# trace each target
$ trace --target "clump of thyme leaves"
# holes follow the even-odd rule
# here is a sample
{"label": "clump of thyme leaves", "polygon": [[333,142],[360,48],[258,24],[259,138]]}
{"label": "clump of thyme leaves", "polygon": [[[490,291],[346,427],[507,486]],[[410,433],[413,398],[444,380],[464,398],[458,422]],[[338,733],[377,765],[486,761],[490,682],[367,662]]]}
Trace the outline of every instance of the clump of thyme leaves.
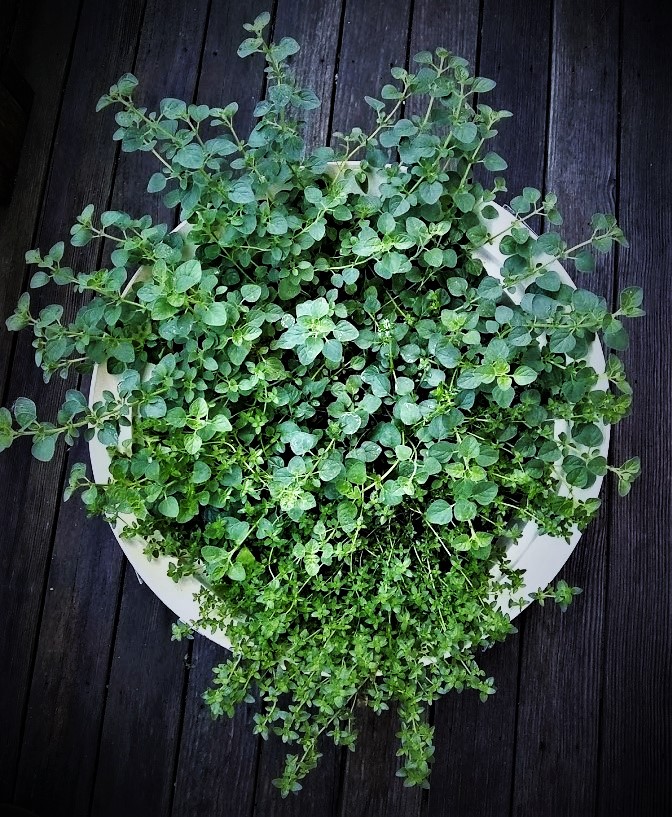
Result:
{"label": "clump of thyme leaves", "polygon": [[[495,82],[470,75],[466,62],[443,49],[416,55],[417,73],[393,67],[392,82],[367,101],[377,115],[374,130],[337,134],[340,147],[307,151],[301,136],[302,116],[320,104],[313,92],[298,85],[286,61],[300,48],[292,38],[266,43],[267,13],[254,20],[238,53],[265,55],[268,95],[256,107],[257,125],[244,137],[235,128],[236,103],[214,108],[165,98],[154,113],[134,102],[137,79],[127,73],[101,98],[98,108],[114,105],[122,151],[149,151],[159,164],[148,185],[190,225],[188,235],[122,212],[85,209],[70,232],[74,247],[102,239],[114,243],[110,267],[83,273],[63,264],[64,244],[26,254],[37,267],[30,286],[68,285],[89,297],[70,322],[56,303],[33,314],[27,292],[6,324],[11,331],[29,327],[45,381],[103,364],[118,377],[118,393],[107,392],[90,408],[82,392],[70,389],[54,423],[38,421],[34,401],[24,397],[0,413],[0,449],[27,435],[38,460],[50,460],[58,438],[97,437],[112,453],[109,484],[92,483],[83,464],[74,465],[65,497],[79,490],[89,512],[126,523],[126,533],[145,537],[148,555],[169,554],[175,579],[194,574],[203,582],[200,625],[226,628],[234,657],[215,668],[214,684],[204,697],[215,715],[231,714],[242,701],[258,700],[255,731],[295,746],[277,783],[283,794],[300,789],[300,781],[318,762],[322,735],[351,748],[356,741],[355,702],[360,699],[377,712],[397,704],[404,784],[427,785],[433,748],[426,706],[450,689],[476,689],[485,699],[495,688],[476,663],[477,652],[515,630],[495,597],[520,587],[521,578],[507,563],[506,546],[530,520],[543,532],[566,537],[594,517],[600,502],[572,494],[612,470],[624,494],[639,471],[638,459],[611,467],[599,451],[604,426],[624,417],[632,400],[621,362],[610,355],[604,387],[585,357],[596,335],[614,352],[628,345],[621,319],[642,314],[640,289],[625,289],[614,313],[597,294],[567,286],[551,267],[553,260],[571,261],[580,273],[592,269],[593,255],[627,243],[613,216],[597,214],[588,240],[570,248],[553,229],[536,238],[526,225],[535,216],[560,225],[556,197],[528,187],[510,203],[517,220],[502,236],[489,232],[495,194],[507,190],[503,177],[486,184],[474,178],[505,170],[506,162],[486,146],[508,114],[481,102]],[[500,281],[488,275],[474,253],[489,241],[506,256]],[[534,595],[568,604],[578,590],[563,583]],[[406,102],[424,97],[425,113],[404,117]],[[526,289],[520,304],[510,299],[508,288],[522,282]],[[132,444],[119,445],[120,430],[131,426]],[[568,433],[555,433],[556,420],[567,423]]]}

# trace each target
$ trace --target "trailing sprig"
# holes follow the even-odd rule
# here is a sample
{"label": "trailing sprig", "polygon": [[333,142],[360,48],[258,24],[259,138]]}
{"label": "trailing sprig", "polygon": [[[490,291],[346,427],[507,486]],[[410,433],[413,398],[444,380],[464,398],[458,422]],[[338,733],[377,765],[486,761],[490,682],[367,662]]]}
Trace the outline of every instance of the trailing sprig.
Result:
{"label": "trailing sprig", "polygon": [[[39,422],[35,404],[25,397],[0,412],[0,450],[28,435],[36,458],[50,460],[58,439],[97,438],[111,453],[110,482],[94,485],[81,464],[73,468],[65,498],[79,490],[87,508],[147,540],[146,554],[171,556],[174,579],[193,574],[202,582],[200,625],[227,629],[235,657],[218,667],[206,699],[215,715],[229,714],[258,689],[255,731],[297,746],[277,784],[285,795],[316,765],[323,736],[353,748],[358,701],[378,712],[398,703],[403,782],[426,785],[432,756],[432,729],[423,717],[428,704],[450,689],[473,688],[486,698],[495,688],[476,663],[476,653],[514,630],[496,598],[520,591],[523,578],[507,562],[506,549],[528,521],[549,534],[567,537],[594,517],[600,502],[580,493],[611,469],[624,495],[639,471],[638,459],[611,467],[601,452],[604,428],[627,414],[632,399],[621,362],[611,355],[603,379],[585,359],[596,337],[617,352],[628,345],[621,319],[642,314],[640,289],[625,289],[613,314],[602,297],[567,284],[552,265],[571,260],[579,272],[592,269],[591,248],[603,253],[626,240],[611,215],[594,216],[590,237],[570,248],[555,231],[535,236],[526,225],[533,216],[560,225],[556,196],[528,188],[511,202],[515,222],[499,233],[488,227],[500,213],[492,203],[507,183],[499,176],[488,187],[473,177],[506,170],[506,162],[486,146],[508,111],[496,111],[481,101],[495,83],[469,74],[467,63],[442,49],[417,55],[415,74],[397,67],[378,98],[366,97],[377,117],[374,129],[339,135],[341,147],[306,150],[301,135],[301,117],[320,103],[312,92],[299,86],[287,63],[299,46],[292,38],[266,43],[266,13],[251,24],[238,54],[265,56],[268,96],[255,107],[256,126],[245,137],[235,128],[236,103],[214,108],[165,98],[155,113],[135,104],[138,80],[127,73],[100,100],[98,109],[114,105],[122,151],[150,151],[159,163],[147,186],[186,219],[178,233],[120,212],[85,208],[70,232],[75,247],[100,239],[114,242],[110,268],[81,273],[63,265],[64,244],[26,254],[37,268],[30,286],[69,285],[89,298],[70,323],[57,304],[32,313],[29,295],[23,294],[7,328],[32,328],[37,361],[47,379],[104,364],[119,386],[90,408],[79,391],[70,390],[55,422]],[[477,253],[492,245],[505,255],[501,281],[488,275]],[[535,596],[567,605],[578,590],[562,583]],[[426,100],[422,114],[401,116],[409,99]],[[509,292],[514,284],[525,289],[517,300]]]}

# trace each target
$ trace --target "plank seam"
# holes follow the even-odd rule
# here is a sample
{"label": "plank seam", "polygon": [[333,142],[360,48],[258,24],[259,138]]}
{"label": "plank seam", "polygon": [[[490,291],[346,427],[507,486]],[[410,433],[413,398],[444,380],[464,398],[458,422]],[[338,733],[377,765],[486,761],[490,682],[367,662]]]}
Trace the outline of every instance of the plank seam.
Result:
{"label": "plank seam", "polygon": [[[23,702],[18,741],[18,750],[14,765],[12,790],[15,797],[18,783],[18,776],[21,765],[22,752],[31,690],[39,643],[39,634],[44,613],[51,560],[55,540],[57,523],[60,510],[60,503],[56,508],[52,526],[50,532],[50,539],[42,584],[41,599],[31,649],[25,697]],[[51,173],[51,165],[62,112],[65,88],[68,84],[84,0],[80,0],[73,30],[73,34],[67,59],[53,132],[50,143],[45,175],[41,186],[38,209],[40,214],[34,227],[31,244],[35,244],[43,222],[46,190]],[[16,334],[11,344],[7,377],[2,392],[3,404],[7,401],[17,342]],[[59,496],[63,489],[67,459],[66,457],[58,478]],[[22,290],[27,286],[27,271],[23,271]]]}
{"label": "plank seam", "polygon": [[[551,142],[550,136],[553,99],[554,42],[555,30],[554,20],[555,10],[555,0],[549,0],[549,19],[548,23],[549,39],[548,45],[546,107],[542,180],[542,191],[544,196],[547,192],[549,161]],[[520,701],[522,682],[524,649],[525,645],[526,617],[522,619],[519,634],[519,644],[515,707],[515,715],[511,772],[511,780],[509,813],[510,817],[514,816],[517,772],[517,756],[519,737],[520,709]],[[538,231],[541,231],[541,219],[537,219],[539,223]]]}
{"label": "plank seam", "polygon": [[[65,90],[69,82],[71,69],[84,1],[79,0],[78,8],[69,51],[67,57],[51,139],[49,145],[45,172],[40,187],[37,210],[38,214],[31,237],[31,246],[35,246],[44,218],[45,198],[48,185],[51,175],[51,168],[57,135],[61,121]],[[6,379],[1,390],[2,405],[6,404],[9,394],[11,376],[13,369],[18,341],[18,333],[14,333],[10,345]],[[28,267],[24,264],[24,270],[21,280],[21,291],[26,291],[28,280]],[[12,40],[9,53],[13,53],[14,40]],[[28,120],[27,127],[32,123]]]}
{"label": "plank seam", "polygon": [[[118,624],[120,619],[127,567],[127,559],[123,559],[117,594],[114,619],[111,633],[110,646],[104,691],[102,696],[100,721],[96,746],[88,808],[88,814],[92,813],[100,762],[102,738],[105,724],[110,680],[114,661],[114,652],[117,636]],[[138,57],[141,39],[147,7],[147,0],[144,0],[140,14],[136,39],[134,57],[132,66],[135,71]],[[120,145],[115,152],[114,169],[110,186],[110,190],[107,201],[110,208],[113,199],[117,177],[117,170],[119,161]],[[104,248],[101,246],[101,260]]]}
{"label": "plank seam", "polygon": [[[610,629],[608,616],[610,588],[610,557],[613,532],[613,516],[611,512],[614,506],[615,488],[612,481],[607,494],[608,504],[606,518],[606,527],[605,558],[606,566],[604,582],[603,622],[602,637],[600,687],[598,705],[597,762],[594,811],[595,816],[600,813],[600,802],[603,783],[602,760],[604,739],[603,734],[604,729],[608,642]],[[614,191],[614,207],[616,219],[620,222],[620,182],[621,160],[622,123],[624,10],[622,0],[618,2],[618,60],[616,106],[616,161]],[[616,244],[614,256],[612,278],[612,309],[616,308],[619,280],[620,245]]]}
{"label": "plank seam", "polygon": [[331,144],[333,129],[333,123],[337,85],[340,68],[341,53],[342,47],[347,4],[347,0],[342,0],[337,39],[337,46],[334,67],[334,75],[332,87],[329,114],[327,127],[326,140],[327,145]]}
{"label": "plank seam", "polygon": [[[169,792],[168,799],[167,814],[172,815],[173,811],[183,736],[190,676],[190,670],[194,647],[193,641],[187,641],[187,647],[180,699],[180,708],[177,720],[177,732],[175,742],[175,750],[172,774],[172,785]],[[208,0],[204,21],[201,45],[195,83],[192,95],[192,102],[196,104],[199,91],[200,80],[205,51],[207,43],[207,35],[213,0]],[[176,211],[173,215],[173,226],[175,226],[179,215]]]}

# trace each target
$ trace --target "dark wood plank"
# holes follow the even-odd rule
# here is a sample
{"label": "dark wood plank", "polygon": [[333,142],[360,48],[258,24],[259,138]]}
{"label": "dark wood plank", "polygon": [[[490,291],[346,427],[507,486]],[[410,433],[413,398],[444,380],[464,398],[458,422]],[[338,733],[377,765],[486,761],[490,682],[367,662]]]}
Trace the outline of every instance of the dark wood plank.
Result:
{"label": "dark wood plank", "polygon": [[292,67],[301,84],[312,89],[323,104],[316,111],[308,112],[304,136],[308,150],[328,144],[328,131],[333,92],[343,0],[305,0],[300,5],[286,0],[279,0],[276,12],[274,36],[277,41],[284,36],[292,36],[301,46],[301,51],[291,59]]}
{"label": "dark wood plank", "polygon": [[[169,814],[183,709],[183,694],[186,672],[184,657],[185,647],[170,642],[170,627],[175,617],[146,587],[140,587],[133,571],[128,569],[125,576],[118,628],[115,639],[92,808],[95,815],[151,812],[156,815]],[[196,87],[199,61],[205,35],[208,0],[199,0],[174,7],[168,15],[164,3],[151,0],[147,6],[134,70],[140,81],[139,96],[151,111],[163,97],[168,96],[192,100]],[[160,197],[146,193],[147,180],[156,167],[147,157],[135,155],[120,162],[114,188],[114,207],[136,214],[148,212],[157,220],[174,222],[178,214],[163,207]],[[136,735],[137,739],[129,742],[127,735]],[[138,674],[138,663],[144,667]]]}
{"label": "dark wood plank", "polygon": [[333,744],[329,738],[325,738],[319,747],[323,754],[318,765],[302,782],[302,790],[283,799],[271,781],[282,774],[285,756],[289,747],[281,742],[279,737],[271,736],[268,741],[263,742],[258,764],[253,815],[257,817],[332,817],[338,813],[339,789],[341,766],[341,752]]}
{"label": "dark wood plank", "polygon": [[272,6],[267,0],[246,0],[246,3],[234,3],[226,4],[213,1],[208,22],[207,35],[197,86],[198,99],[204,103],[223,106],[229,102],[236,101],[239,105],[235,120],[236,126],[244,133],[255,124],[253,111],[259,99],[262,87],[264,60],[259,54],[241,60],[236,53],[240,42],[249,35],[242,27],[244,23],[253,21],[256,16]]}
{"label": "dark wood plank", "polygon": [[[109,648],[115,621],[121,562],[121,555],[108,527],[98,522],[85,523],[78,503],[72,502],[59,520],[48,584],[58,588],[58,594],[48,596],[40,638],[16,797],[36,807],[60,803],[72,813],[88,813],[108,669]],[[203,35],[206,4],[202,2],[200,16],[189,11],[189,24],[175,16],[169,19],[156,8],[147,10],[137,70],[157,79],[175,71],[181,82],[195,83],[195,66],[191,72],[172,62],[181,60],[183,40]],[[137,181],[139,169],[128,164],[118,176],[114,199],[116,207],[135,209],[154,203]],[[153,618],[163,616],[163,632],[156,635],[156,646],[168,641],[170,617],[149,593],[136,594],[132,588],[122,610],[132,619]],[[87,629],[90,621],[96,623],[95,637],[72,639],[74,646],[60,660],[61,674],[54,674],[54,651],[63,647],[63,632],[72,633]],[[146,690],[158,686],[165,690],[169,674],[162,653],[143,675]],[[179,705],[183,672],[182,661],[173,660],[173,675],[178,682],[174,697]],[[131,653],[134,645],[121,644],[122,652]],[[45,752],[43,746],[58,746],[60,751]],[[73,544],[73,522],[80,535]],[[143,699],[143,713],[150,710]],[[108,142],[108,152],[115,152],[112,144]],[[44,786],[45,778],[53,785]],[[154,207],[154,216],[161,208]]]}
{"label": "dark wood plank", "polygon": [[[202,699],[202,695],[212,681],[212,667],[228,659],[229,653],[197,634],[191,659],[193,667],[189,674],[186,692],[184,718],[176,770],[172,816],[177,817],[195,817],[207,813],[224,817],[250,814],[254,800],[255,771],[257,763],[259,741],[252,733],[252,717],[255,707],[240,707],[233,720],[213,721]],[[237,47],[246,34],[241,25],[252,20],[269,5],[263,0],[242,4],[213,3],[208,21],[206,41],[197,86],[197,101],[214,106],[236,101],[240,104],[235,126],[241,134],[248,133],[254,123],[252,112],[261,94],[263,85],[263,60],[257,56],[241,60],[236,54]]]}
{"label": "dark wood plank", "polygon": [[[608,502],[575,551],[562,576],[571,584],[583,587],[585,592],[564,616],[552,603],[528,619],[522,653],[513,813],[517,815],[538,814],[592,814],[596,797],[607,547]],[[557,0],[554,7],[552,88],[549,126],[547,188],[557,193],[565,220],[561,231],[572,244],[584,239],[592,212],[613,212],[617,151],[618,8],[606,0],[588,5],[577,0]],[[569,268],[575,279],[611,300],[613,285],[613,257],[600,256],[596,275],[579,277]],[[593,47],[598,30],[601,48]],[[604,500],[609,499],[605,485]]]}
{"label": "dark wood plank", "polygon": [[[109,527],[101,520],[87,519],[80,501],[72,499],[60,509],[53,559],[50,566],[40,637],[33,675],[15,793],[15,801],[39,813],[48,813],[50,809],[76,817],[88,814],[109,666],[109,656],[117,608],[123,555],[110,535]],[[75,454],[86,457],[86,446],[79,443]]]}
{"label": "dark wood plank", "polygon": [[[343,0],[312,0],[299,4],[286,0],[279,0],[276,8],[274,34],[276,41],[283,36],[292,36],[300,43],[301,50],[293,60],[292,67],[300,81],[315,91],[323,104],[316,110],[308,113],[305,135],[308,150],[328,143],[330,116],[332,110],[342,8]],[[265,817],[280,817],[298,814],[305,815],[330,815],[336,813],[342,754],[328,738],[324,740],[321,747],[323,754],[317,769],[302,783],[303,789],[298,796],[291,796],[283,800],[278,791],[272,784],[273,779],[280,776],[288,748],[272,735],[268,742],[262,742],[258,761],[257,782],[253,814]]]}
{"label": "dark wood plank", "polygon": [[[13,775],[19,748],[21,727],[29,685],[51,551],[54,516],[60,504],[60,477],[65,456],[61,448],[51,464],[36,463],[29,455],[29,445],[22,444],[0,459],[0,484],[13,486],[13,502],[3,503],[0,513],[0,528],[11,547],[3,547],[1,556],[0,608],[6,621],[13,622],[0,635],[4,665],[0,683],[4,728],[0,755],[0,767]],[[75,215],[86,202],[106,203],[114,165],[109,153],[109,136],[91,114],[102,84],[133,62],[142,7],[113,1],[103,7],[90,2],[83,14],[72,60],[71,80],[65,88],[61,121],[54,148],[37,244],[47,248],[67,233]],[[34,395],[41,417],[52,417],[62,402],[65,389],[74,385],[74,380],[54,382],[45,390],[40,373],[35,369],[30,338],[25,333],[20,337],[9,385],[9,404],[20,394]],[[57,292],[38,290],[32,301],[38,309],[50,301],[61,299],[67,315],[71,315],[80,298],[61,289]],[[96,250],[89,248],[78,254],[79,264],[95,264]],[[60,29],[57,14],[51,18],[55,28],[40,35],[38,42],[47,43]],[[70,645],[60,645],[65,652]]]}
{"label": "dark wood plank", "polygon": [[[472,69],[476,65],[477,44],[479,33],[479,3],[468,0],[458,0],[448,5],[438,0],[414,0],[411,25],[411,36],[409,52],[410,60],[410,70],[416,71],[420,68],[412,59],[414,55],[422,51],[432,51],[440,47],[445,48],[452,53],[468,60]],[[420,113],[421,104],[410,101],[408,110],[412,113]]]}
{"label": "dark wood plank", "polygon": [[669,103],[670,75],[669,43],[672,32],[672,16],[669,5],[625,0],[622,33],[621,147],[619,174],[620,219],[633,247],[620,253],[616,279],[620,287],[640,285],[645,289],[647,317],[631,323],[631,350],[624,356],[635,391],[632,415],[618,427],[612,450],[616,463],[638,453],[642,456],[643,474],[628,498],[612,502],[606,619],[606,647],[598,815],[613,817],[641,814],[657,817],[672,814],[672,709],[668,698],[672,673],[672,555],[669,532],[672,528],[670,465],[672,458],[672,420],[670,382],[671,339],[669,326],[672,306],[669,283],[672,254],[666,236],[672,202],[669,183],[671,175],[668,142],[672,119]]}
{"label": "dark wood plank", "polygon": [[[23,283],[25,270],[24,253],[31,247],[38,224],[48,165],[61,99],[60,95],[73,45],[80,0],[66,0],[59,4],[42,0],[32,5],[22,4],[9,51],[8,56],[21,65],[23,76],[32,89],[34,96],[14,187],[13,197],[7,207],[0,207],[0,234],[3,238],[3,251],[0,257],[0,391],[4,392],[15,336],[4,329],[4,321],[14,308]],[[2,32],[4,37],[9,37],[9,27]]]}
{"label": "dark wood plank", "polygon": [[396,773],[402,764],[397,755],[399,741],[396,735],[399,731],[399,721],[394,709],[377,715],[369,708],[362,704],[357,704],[357,717],[358,738],[355,752],[347,752],[341,797],[341,808],[339,814],[343,817],[367,817],[371,815],[410,817],[422,813],[423,789],[416,787],[405,787]]}
{"label": "dark wood plank", "polygon": [[[192,101],[196,91],[201,53],[205,45],[204,41],[210,0],[190,0],[186,3],[176,4],[169,9],[157,0],[148,0],[134,72],[138,78],[137,98],[150,111],[157,110],[161,99],[171,97]],[[147,151],[121,155],[114,186],[115,206],[136,216],[150,214],[156,224],[162,222],[174,227],[179,216],[177,210],[165,208],[161,194],[149,194],[146,189],[149,178],[160,166],[155,157]]]}
{"label": "dark wood plank", "polygon": [[404,65],[406,58],[410,20],[410,0],[373,0],[364,4],[352,0],[346,2],[334,100],[333,119],[333,130],[346,133],[355,126],[367,131],[375,128],[375,115],[364,99],[364,95],[377,96],[384,84],[390,82],[390,68],[395,65]]}
{"label": "dark wood plank", "polygon": [[7,0],[3,4],[0,14],[0,72],[5,63],[14,31],[19,11],[19,4],[18,0]]}
{"label": "dark wood plank", "polygon": [[[535,613],[526,613],[516,623],[522,632],[484,654],[481,664],[495,680],[499,692],[484,705],[475,694],[449,695],[437,702],[435,716],[437,751],[429,800],[429,815],[500,817],[509,813],[516,737],[516,718],[519,653],[527,617]],[[494,79],[498,85],[485,101],[494,107],[512,110],[514,118],[502,122],[493,146],[508,162],[507,178],[509,191],[504,201],[517,194],[524,185],[541,186],[543,179],[547,97],[550,24],[550,0],[534,4],[485,0],[483,5],[479,48],[475,60],[477,74]]]}
{"label": "dark wood plank", "polygon": [[258,755],[258,738],[253,735],[253,717],[257,707],[245,704],[238,707],[233,719],[214,720],[202,697],[203,692],[212,682],[212,667],[226,659],[227,651],[204,638],[197,635],[191,655],[185,715],[172,811],[173,817],[195,817],[208,814],[218,817],[237,817],[251,814],[254,801],[255,773]]}
{"label": "dark wood plank", "polygon": [[[375,116],[364,100],[364,95],[379,97],[381,87],[390,81],[390,68],[395,65],[406,65],[411,24],[411,3],[406,0],[391,2],[377,1],[365,4],[346,2],[333,115],[334,131],[348,132],[354,125],[368,131],[374,126]],[[371,814],[400,815],[411,817],[421,810],[422,790],[404,788],[401,780],[394,776],[399,764],[396,759],[398,723],[391,714],[379,717],[358,705],[358,739],[355,752],[346,752],[339,814],[348,817]]]}
{"label": "dark wood plank", "polygon": [[132,569],[128,568],[125,575],[123,597],[115,643],[91,812],[96,817],[117,817],[121,814],[136,815],[152,814],[158,817],[169,814],[182,703],[182,694],[187,646],[170,640],[170,626],[175,617],[138,580]]}

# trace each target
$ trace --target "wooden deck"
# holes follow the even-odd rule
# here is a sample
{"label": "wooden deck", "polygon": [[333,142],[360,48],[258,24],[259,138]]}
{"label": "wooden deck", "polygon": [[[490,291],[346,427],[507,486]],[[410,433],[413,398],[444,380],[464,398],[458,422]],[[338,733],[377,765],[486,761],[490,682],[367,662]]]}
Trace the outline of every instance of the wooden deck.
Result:
{"label": "wooden deck", "polygon": [[[633,414],[617,428],[611,452],[616,461],[640,453],[644,472],[629,498],[619,501],[611,484],[599,517],[568,564],[564,577],[586,590],[565,616],[553,606],[531,608],[520,618],[520,633],[483,658],[500,691],[485,705],[473,694],[451,695],[434,706],[437,748],[431,791],[404,789],[395,777],[395,718],[363,714],[358,751],[347,755],[330,747],[299,796],[282,801],[270,782],[280,768],[283,746],[251,736],[252,706],[230,722],[212,722],[199,697],[222,650],[200,637],[188,645],[170,642],[171,614],[136,580],[103,522],[87,520],[78,502],[60,503],[64,476],[73,458],[86,458],[83,447],[44,466],[18,446],[0,460],[0,802],[15,803],[46,817],[275,817],[669,817],[672,813],[672,497],[670,465],[672,461],[671,199],[672,69],[669,12],[637,0],[469,0],[183,0],[171,3],[154,0],[9,0],[0,25],[35,96],[12,203],[0,211],[0,311],[3,322],[25,284],[24,251],[68,237],[69,226],[86,203],[172,219],[145,190],[147,157],[117,155],[111,113],[94,114],[96,98],[125,70],[136,73],[149,106],[168,95],[218,104],[237,99],[247,121],[261,86],[260,64],[234,56],[244,23],[272,3],[276,36],[293,34],[304,46],[294,65],[324,101],[308,132],[312,144],[325,144],[331,132],[371,121],[362,97],[379,89],[391,65],[407,62],[410,53],[442,45],[468,58],[481,74],[498,80],[493,103],[516,113],[498,138],[499,150],[509,161],[509,190],[541,183],[559,194],[569,238],[579,237],[594,211],[616,211],[633,247],[603,261],[589,284],[609,298],[622,286],[643,285],[649,315],[632,326],[632,350],[625,357],[636,392]],[[0,331],[0,392],[5,406],[22,394],[35,395],[42,416],[53,413],[69,383],[42,384],[27,335],[13,336]],[[80,266],[97,263],[91,248],[78,253]],[[39,299],[64,295],[39,290]]]}

